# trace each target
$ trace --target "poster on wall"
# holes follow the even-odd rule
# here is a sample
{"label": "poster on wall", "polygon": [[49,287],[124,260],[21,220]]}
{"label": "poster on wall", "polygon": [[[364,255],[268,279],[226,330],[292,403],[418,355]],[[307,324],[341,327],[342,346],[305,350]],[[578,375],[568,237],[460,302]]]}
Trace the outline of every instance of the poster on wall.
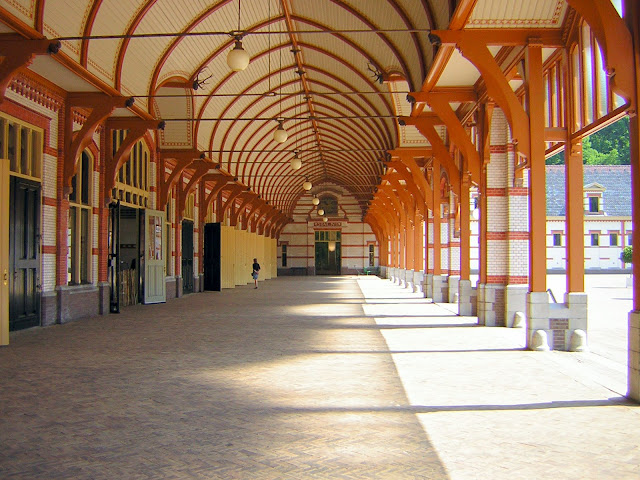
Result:
{"label": "poster on wall", "polygon": [[149,258],[155,260],[162,260],[162,221],[161,217],[153,215],[149,215],[149,235],[152,240],[149,243]]}

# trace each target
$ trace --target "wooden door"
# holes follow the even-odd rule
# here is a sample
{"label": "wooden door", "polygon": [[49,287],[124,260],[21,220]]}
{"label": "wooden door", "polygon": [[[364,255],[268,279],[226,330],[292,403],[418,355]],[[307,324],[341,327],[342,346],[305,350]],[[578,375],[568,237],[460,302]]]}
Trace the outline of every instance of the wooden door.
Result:
{"label": "wooden door", "polygon": [[40,201],[41,184],[37,182],[17,177],[11,177],[10,184],[9,249],[9,330],[17,330],[40,325],[40,220],[41,216]]}
{"label": "wooden door", "polygon": [[183,287],[183,293],[193,293],[194,289],[193,255],[194,251],[193,246],[193,228],[194,230],[193,222],[189,220],[182,220],[182,250],[181,254]]}
{"label": "wooden door", "polygon": [[166,302],[165,266],[165,261],[164,256],[165,252],[164,243],[166,241],[165,212],[148,209],[144,211],[145,226],[144,233],[145,243],[145,253],[141,263],[144,259],[144,277],[143,281],[144,287],[144,304],[158,303]]}
{"label": "wooden door", "polygon": [[220,223],[205,223],[204,238],[204,290],[221,291],[221,259],[220,255],[221,241],[221,228]]}

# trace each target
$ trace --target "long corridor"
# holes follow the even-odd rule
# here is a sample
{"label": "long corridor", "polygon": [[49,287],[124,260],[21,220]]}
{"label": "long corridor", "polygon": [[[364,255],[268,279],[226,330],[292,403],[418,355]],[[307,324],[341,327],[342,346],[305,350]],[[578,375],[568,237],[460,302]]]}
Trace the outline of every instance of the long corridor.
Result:
{"label": "long corridor", "polygon": [[537,353],[523,350],[523,330],[478,327],[475,318],[456,317],[451,311],[376,277],[339,277],[286,277],[225,291],[191,295],[160,305],[128,307],[123,313],[11,334],[11,345],[0,350],[0,478],[5,479],[463,479],[636,479],[640,477],[640,408],[591,380],[581,369],[581,355],[561,352]]}

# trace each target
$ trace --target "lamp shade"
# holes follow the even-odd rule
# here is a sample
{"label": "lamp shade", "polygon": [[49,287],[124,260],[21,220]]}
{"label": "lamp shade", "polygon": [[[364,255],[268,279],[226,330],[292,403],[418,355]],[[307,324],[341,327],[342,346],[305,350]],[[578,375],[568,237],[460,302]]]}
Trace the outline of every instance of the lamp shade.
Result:
{"label": "lamp shade", "polygon": [[313,196],[315,197],[312,200],[312,204],[316,206],[320,203],[320,201],[317,197]]}
{"label": "lamp shade", "polygon": [[324,211],[323,209],[318,209],[318,212],[317,212],[319,216],[323,216],[325,212]]}
{"label": "lamp shade", "polygon": [[303,184],[303,189],[307,191],[309,191],[312,187],[312,183],[308,180],[306,180]]}
{"label": "lamp shade", "polygon": [[290,163],[292,170],[294,170],[295,171],[300,169],[302,165],[301,159],[297,158],[299,157],[295,157],[291,159]]}
{"label": "lamp shade", "polygon": [[334,252],[336,249],[336,242],[334,241],[329,241],[328,244],[328,249],[330,252]]}
{"label": "lamp shade", "polygon": [[273,135],[274,141],[275,141],[279,143],[283,143],[287,140],[288,136],[288,135],[287,131],[283,128],[282,124],[280,123],[276,130],[274,132],[274,137]]}
{"label": "lamp shade", "polygon": [[244,49],[240,40],[236,40],[234,48],[230,50],[227,56],[227,63],[230,68],[234,71],[241,71],[247,68],[249,64],[250,60],[250,56]]}

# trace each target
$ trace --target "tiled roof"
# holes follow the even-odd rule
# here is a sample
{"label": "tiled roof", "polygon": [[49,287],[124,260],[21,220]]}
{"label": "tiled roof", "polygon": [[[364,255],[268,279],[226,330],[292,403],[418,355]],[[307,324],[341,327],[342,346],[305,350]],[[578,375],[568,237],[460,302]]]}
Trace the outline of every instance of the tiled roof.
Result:
{"label": "tiled roof", "polygon": [[[631,174],[629,165],[584,165],[583,185],[598,184],[605,188],[603,201],[605,215],[614,216],[631,216]],[[565,190],[565,165],[547,165],[546,173],[547,216],[565,216],[566,211]]]}

